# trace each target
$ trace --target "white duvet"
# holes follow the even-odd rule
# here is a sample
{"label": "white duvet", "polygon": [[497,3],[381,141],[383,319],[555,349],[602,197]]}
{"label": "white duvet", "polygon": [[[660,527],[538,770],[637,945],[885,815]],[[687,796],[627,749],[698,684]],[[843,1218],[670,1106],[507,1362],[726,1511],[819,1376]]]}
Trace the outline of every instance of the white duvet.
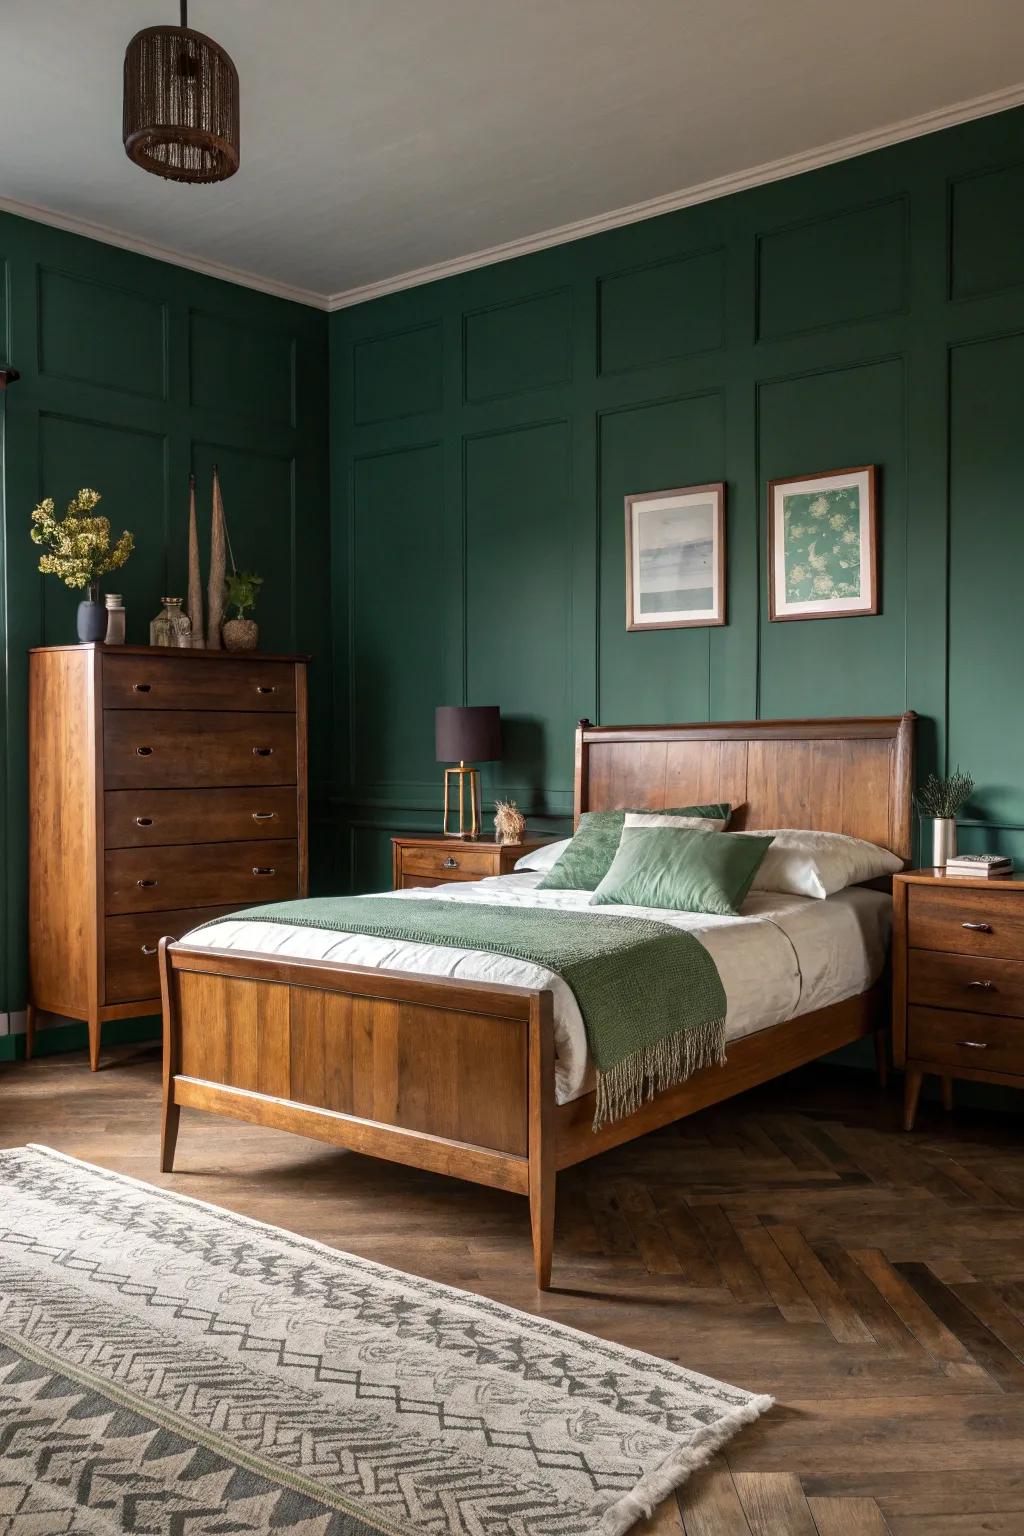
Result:
{"label": "white duvet", "polygon": [[[601,916],[642,916],[695,933],[716,962],[727,996],[726,1042],[847,998],[868,988],[882,972],[891,926],[891,899],[881,892],[852,887],[824,900],[759,891],[749,895],[738,918],[641,908],[601,906]],[[595,1081],[583,1023],[573,994],[559,977],[540,967],[505,956],[273,923],[247,921],[241,916],[183,936],[190,946],[236,950],[552,990],[556,1054],[556,1099],[561,1104],[591,1091]],[[425,899],[581,910],[590,906],[590,892],[535,889],[543,875],[528,871],[471,882],[385,893],[394,899]]]}

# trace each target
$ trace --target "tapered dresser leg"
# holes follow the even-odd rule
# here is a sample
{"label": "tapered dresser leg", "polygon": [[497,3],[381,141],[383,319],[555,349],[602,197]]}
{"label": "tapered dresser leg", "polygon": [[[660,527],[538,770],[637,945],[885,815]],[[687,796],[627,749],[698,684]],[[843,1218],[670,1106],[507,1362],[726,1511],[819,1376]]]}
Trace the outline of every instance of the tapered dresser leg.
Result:
{"label": "tapered dresser leg", "polygon": [[[162,1172],[172,1172],[180,1119],[180,1107],[171,1101],[169,1092],[165,1090],[161,1122],[161,1135],[160,1168]],[[173,1092],[173,1084],[169,1090]]]}
{"label": "tapered dresser leg", "polygon": [[879,1086],[884,1090],[888,1085],[889,1039],[889,1030],[885,1028],[875,1031],[874,1037],[876,1068]]}
{"label": "tapered dresser leg", "polygon": [[954,1103],[953,1090],[953,1080],[951,1076],[943,1076],[941,1080],[941,1087],[943,1108],[946,1113],[952,1112]]}
{"label": "tapered dresser leg", "polygon": [[906,1071],[905,1084],[904,1115],[904,1130],[911,1131],[914,1127],[923,1076],[923,1069],[913,1066],[908,1066]]}
{"label": "tapered dresser leg", "polygon": [[88,1021],[89,1051],[90,1069],[94,1072],[98,1071],[101,1045],[101,1022],[98,1015],[91,1015]]}
{"label": "tapered dresser leg", "polygon": [[26,1007],[26,1026],[25,1059],[29,1061],[32,1057],[34,1047],[36,1023],[36,1010],[34,1004],[29,1002]]}

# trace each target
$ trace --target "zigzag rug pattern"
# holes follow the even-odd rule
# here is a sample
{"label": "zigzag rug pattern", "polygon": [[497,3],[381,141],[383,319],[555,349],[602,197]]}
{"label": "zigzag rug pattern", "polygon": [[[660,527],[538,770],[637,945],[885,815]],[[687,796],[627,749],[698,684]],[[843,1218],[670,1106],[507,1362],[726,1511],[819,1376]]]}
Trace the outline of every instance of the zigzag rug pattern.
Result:
{"label": "zigzag rug pattern", "polygon": [[37,1148],[0,1152],[0,1511],[12,1532],[71,1531],[273,1532],[282,1536],[415,1536],[579,1536],[623,1532],[771,1401],[680,1367],[303,1240]]}

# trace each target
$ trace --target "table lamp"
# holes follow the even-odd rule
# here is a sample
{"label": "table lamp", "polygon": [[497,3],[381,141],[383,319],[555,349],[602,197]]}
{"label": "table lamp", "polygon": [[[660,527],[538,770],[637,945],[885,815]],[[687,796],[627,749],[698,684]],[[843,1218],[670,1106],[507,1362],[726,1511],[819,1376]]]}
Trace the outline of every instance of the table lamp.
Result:
{"label": "table lamp", "polygon": [[[501,754],[500,709],[496,706],[438,706],[435,713],[436,758],[438,762],[455,763],[459,766],[445,768],[443,832],[445,836],[470,839],[479,836],[481,815],[479,771],[468,764],[497,760]],[[450,824],[453,816],[452,795],[453,780],[457,785],[458,829],[453,831]],[[469,823],[467,827],[467,796]]]}

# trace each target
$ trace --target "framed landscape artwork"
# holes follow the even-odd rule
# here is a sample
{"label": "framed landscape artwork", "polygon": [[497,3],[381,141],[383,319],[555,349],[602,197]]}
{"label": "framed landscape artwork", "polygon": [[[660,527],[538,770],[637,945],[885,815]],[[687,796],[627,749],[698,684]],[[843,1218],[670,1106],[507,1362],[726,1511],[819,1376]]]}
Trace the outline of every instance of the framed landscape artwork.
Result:
{"label": "framed landscape artwork", "polygon": [[776,621],[878,614],[879,609],[877,549],[876,466],[863,466],[810,477],[792,477],[768,482],[769,619]]}
{"label": "framed landscape artwork", "polygon": [[725,483],[716,483],[626,496],[625,500],[627,631],[719,625],[725,624],[725,556],[724,543]]}

